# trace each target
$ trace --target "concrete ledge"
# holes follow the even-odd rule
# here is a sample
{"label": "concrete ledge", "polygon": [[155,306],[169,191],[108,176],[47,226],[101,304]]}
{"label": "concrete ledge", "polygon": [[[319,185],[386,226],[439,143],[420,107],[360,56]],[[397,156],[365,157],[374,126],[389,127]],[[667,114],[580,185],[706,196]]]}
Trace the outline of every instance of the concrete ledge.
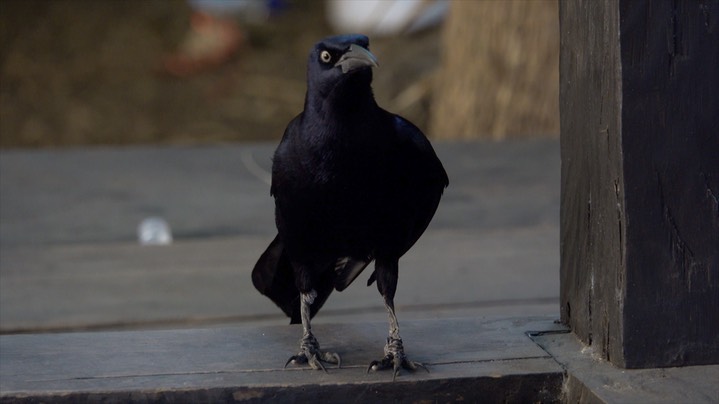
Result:
{"label": "concrete ledge", "polygon": [[0,335],[0,402],[73,402],[180,401],[205,402],[228,401],[309,401],[354,402],[381,399],[385,401],[440,401],[473,400],[515,402],[558,401],[564,377],[563,368],[527,336],[527,331],[554,331],[561,329],[549,317],[507,319],[460,319],[409,321],[401,324],[406,352],[413,360],[425,363],[431,372],[401,373],[393,383],[390,372],[365,373],[368,362],[381,356],[388,325],[384,323],[368,323],[319,325],[313,328],[324,349],[340,352],[344,364],[341,369],[329,368],[328,373],[295,367],[282,368],[287,358],[296,351],[301,330],[298,326],[241,327],[183,330],[17,335]]}
{"label": "concrete ledge", "polygon": [[582,344],[573,333],[531,333],[533,340],[562,365],[566,371],[567,377],[563,393],[565,402],[599,403],[719,403],[719,365],[694,366],[646,369],[620,369],[595,355],[593,348]]}

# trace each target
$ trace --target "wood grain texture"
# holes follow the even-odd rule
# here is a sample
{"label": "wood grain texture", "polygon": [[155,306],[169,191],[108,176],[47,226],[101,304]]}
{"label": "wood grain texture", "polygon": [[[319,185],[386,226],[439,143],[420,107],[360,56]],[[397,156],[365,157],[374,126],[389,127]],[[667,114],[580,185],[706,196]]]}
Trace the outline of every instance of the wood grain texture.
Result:
{"label": "wood grain texture", "polygon": [[366,366],[373,359],[382,355],[387,329],[385,322],[325,325],[313,327],[324,348],[337,350],[342,356],[342,368],[330,367],[326,373],[305,367],[282,368],[287,356],[295,352],[301,331],[299,326],[249,327],[161,331],[83,333],[0,336],[0,402],[222,402],[231,401],[262,402],[270,401],[291,402],[357,402],[366,399],[388,401],[446,401],[487,399],[493,402],[558,402],[563,376],[562,368],[526,335],[526,331],[563,329],[548,318],[536,318],[411,321],[403,323],[403,335],[408,353],[428,366],[430,372],[401,373],[393,383],[390,372],[366,372]]}
{"label": "wood grain texture", "polygon": [[622,367],[658,367],[719,363],[719,204],[717,198],[719,187],[719,103],[715,88],[719,88],[719,53],[715,52],[719,37],[719,2],[675,2],[621,1],[614,3],[572,1],[561,3],[561,140],[562,154],[561,281],[562,318],[584,342],[597,346],[602,357]]}

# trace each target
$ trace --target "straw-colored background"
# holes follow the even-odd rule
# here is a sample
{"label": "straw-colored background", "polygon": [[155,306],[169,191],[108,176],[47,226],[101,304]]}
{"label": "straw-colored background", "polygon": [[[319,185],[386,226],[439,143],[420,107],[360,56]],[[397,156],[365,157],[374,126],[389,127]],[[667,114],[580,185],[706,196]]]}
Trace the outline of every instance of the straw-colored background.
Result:
{"label": "straw-colored background", "polygon": [[[306,53],[317,39],[333,33],[326,20],[324,1],[289,1],[286,12],[262,24],[247,25],[248,40],[242,52],[232,62],[219,69],[187,79],[174,79],[158,73],[159,60],[177,46],[187,29],[190,10],[184,0],[156,1],[2,0],[0,6],[0,148],[152,143],[177,144],[279,139],[287,122],[303,108]],[[558,14],[556,1],[534,0],[455,0],[442,26],[417,34],[386,38],[372,38],[372,51],[379,57],[381,66],[375,73],[375,91],[379,104],[410,119],[434,138],[451,139],[550,136],[558,135]]]}

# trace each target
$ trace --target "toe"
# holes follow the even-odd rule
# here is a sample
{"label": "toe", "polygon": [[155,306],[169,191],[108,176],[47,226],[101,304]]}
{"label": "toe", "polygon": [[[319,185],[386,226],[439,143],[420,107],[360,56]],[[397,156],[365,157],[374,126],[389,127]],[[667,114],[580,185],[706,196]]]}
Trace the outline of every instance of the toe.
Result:
{"label": "toe", "polygon": [[367,372],[372,371],[384,370],[385,369],[393,368],[393,357],[391,356],[386,356],[380,360],[375,360],[371,362],[368,368]]}
{"label": "toe", "polygon": [[415,370],[418,368],[420,368],[424,370],[428,373],[429,373],[429,371],[425,365],[421,363],[417,362],[408,361],[408,362],[411,366],[411,370]]}
{"label": "toe", "polygon": [[395,381],[397,376],[398,375],[401,368],[404,367],[404,362],[406,362],[402,357],[396,356],[393,360],[393,381]]}
{"label": "toe", "polygon": [[341,367],[341,360],[340,356],[336,353],[330,352],[323,352],[321,361],[322,360],[326,362],[336,364],[340,367]]}
{"label": "toe", "polygon": [[284,367],[285,369],[290,363],[297,364],[302,364],[307,363],[307,357],[302,354],[298,354],[300,355],[294,355],[289,358],[286,363]]}
{"label": "toe", "polygon": [[318,356],[316,355],[312,355],[308,362],[311,367],[316,370],[322,370],[326,373],[328,372],[327,371],[325,367],[318,358]]}

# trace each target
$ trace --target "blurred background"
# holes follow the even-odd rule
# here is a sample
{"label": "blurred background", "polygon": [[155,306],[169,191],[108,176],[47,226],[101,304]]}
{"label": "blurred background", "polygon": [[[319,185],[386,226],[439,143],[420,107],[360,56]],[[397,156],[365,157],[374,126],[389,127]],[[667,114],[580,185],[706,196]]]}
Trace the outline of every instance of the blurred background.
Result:
{"label": "blurred background", "polygon": [[[270,189],[271,155],[288,122],[304,108],[306,56],[318,39],[340,32],[366,33],[381,66],[374,73],[374,90],[380,105],[411,120],[429,135],[450,177],[450,185],[427,232],[401,262],[409,271],[400,283],[397,304],[403,320],[488,315],[558,315],[559,222],[558,9],[557,0],[332,0],[0,0],[0,333],[208,326],[226,324],[286,324],[286,317],[248,281],[254,264],[276,233]],[[363,287],[364,277],[325,307],[318,321],[385,321],[384,308],[375,289]]]}
{"label": "blurred background", "polygon": [[375,71],[374,89],[380,105],[413,121],[434,139],[558,137],[558,13],[556,0],[419,1],[354,1],[250,0],[218,8],[203,0],[121,1],[62,0],[1,0],[0,7],[0,148],[12,148],[141,144],[203,144],[280,139],[286,123],[302,109],[305,87],[305,67],[308,51],[319,38],[339,32],[361,32],[369,35],[381,67]]}

